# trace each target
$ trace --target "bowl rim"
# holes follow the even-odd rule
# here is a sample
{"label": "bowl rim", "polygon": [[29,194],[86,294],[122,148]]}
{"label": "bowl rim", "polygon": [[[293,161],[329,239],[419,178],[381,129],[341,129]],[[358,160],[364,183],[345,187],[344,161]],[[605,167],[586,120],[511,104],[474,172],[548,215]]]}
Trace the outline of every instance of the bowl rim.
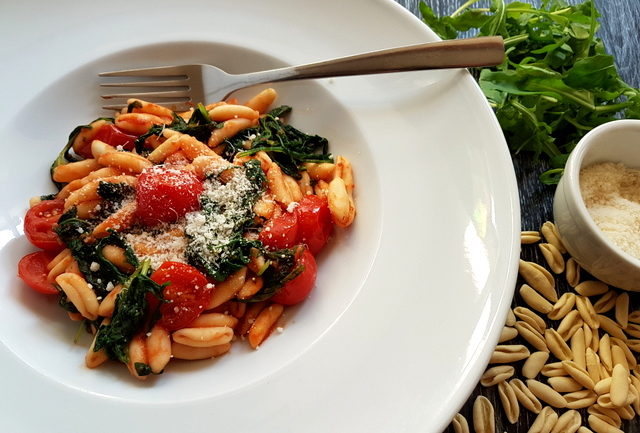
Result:
{"label": "bowl rim", "polygon": [[598,240],[601,243],[608,249],[610,254],[613,254],[627,265],[635,267],[640,270],[640,260],[624,250],[608,238],[592,218],[582,196],[580,185],[580,173],[585,155],[593,148],[596,138],[609,133],[613,130],[624,128],[636,129],[640,132],[640,119],[618,119],[597,126],[582,137],[571,153],[566,163],[563,175],[566,179],[565,186],[569,191],[569,195],[565,193],[565,199],[573,202],[573,207],[578,213],[578,217],[583,220],[587,227]]}

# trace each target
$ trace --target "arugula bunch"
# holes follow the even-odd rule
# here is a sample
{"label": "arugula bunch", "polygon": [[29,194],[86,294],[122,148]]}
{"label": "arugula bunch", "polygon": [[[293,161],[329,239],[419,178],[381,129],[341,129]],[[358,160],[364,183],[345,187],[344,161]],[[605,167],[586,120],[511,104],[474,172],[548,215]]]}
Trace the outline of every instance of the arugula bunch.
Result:
{"label": "arugula bunch", "polygon": [[640,119],[640,90],[625,83],[619,76],[612,56],[607,54],[603,43],[596,35],[599,14],[591,0],[572,6],[561,0],[543,0],[540,8],[519,1],[506,4],[504,0],[491,0],[490,8],[471,8],[478,0],[468,0],[450,16],[438,17],[424,2],[420,2],[420,10],[424,21],[443,39],[457,38],[459,33],[474,30],[481,36],[499,35],[505,39],[506,56],[503,63],[497,67],[481,68],[479,72],[479,85],[494,109],[512,152],[529,151],[538,159],[541,155],[547,158],[552,168],[540,176],[543,183],[557,184],[570,153],[584,134],[599,125],[620,117]]}

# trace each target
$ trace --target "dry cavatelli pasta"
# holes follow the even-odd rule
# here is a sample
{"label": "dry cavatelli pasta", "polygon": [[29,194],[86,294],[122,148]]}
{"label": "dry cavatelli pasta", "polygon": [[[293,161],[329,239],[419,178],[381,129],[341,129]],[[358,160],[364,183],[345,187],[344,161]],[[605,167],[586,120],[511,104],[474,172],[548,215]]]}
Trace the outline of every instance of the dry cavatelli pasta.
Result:
{"label": "dry cavatelli pasta", "polygon": [[454,417],[452,421],[452,426],[455,433],[468,433],[470,432],[469,428],[468,423],[465,417],[458,413]]}
{"label": "dry cavatelli pasta", "polygon": [[480,396],[476,398],[476,399],[473,405],[473,421],[474,431],[478,433],[494,433],[495,429],[494,408],[490,401],[486,397]]}
{"label": "dry cavatelli pasta", "polygon": [[[523,231],[520,238],[524,249],[536,244],[541,262],[520,260],[520,286],[515,299],[516,305],[510,310],[488,368],[482,376],[480,383],[494,399],[500,399],[502,406],[498,417],[504,417],[503,424],[522,421],[521,410],[539,415],[530,421],[529,432],[625,432],[624,423],[635,420],[640,412],[640,370],[637,359],[640,348],[640,310],[634,310],[633,294],[615,289],[600,281],[581,277],[580,267],[574,259],[568,255],[554,225],[548,221],[539,231]],[[563,280],[554,276],[547,268],[556,274],[565,273]]]}
{"label": "dry cavatelli pasta", "polygon": [[506,416],[508,420],[511,424],[515,424],[517,422],[520,412],[518,400],[514,390],[508,382],[503,381],[498,384],[498,391],[501,403]]}

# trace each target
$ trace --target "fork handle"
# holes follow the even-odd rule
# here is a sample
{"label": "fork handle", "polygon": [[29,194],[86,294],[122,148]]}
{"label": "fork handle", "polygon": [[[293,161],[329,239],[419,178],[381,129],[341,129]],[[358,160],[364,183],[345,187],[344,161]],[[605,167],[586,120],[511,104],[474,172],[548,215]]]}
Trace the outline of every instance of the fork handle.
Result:
{"label": "fork handle", "polygon": [[495,36],[464,39],[450,40],[426,43],[377,51],[309,64],[247,74],[246,76],[253,84],[302,79],[332,77],[433,69],[491,66],[502,63],[504,58],[504,45],[502,37]]}

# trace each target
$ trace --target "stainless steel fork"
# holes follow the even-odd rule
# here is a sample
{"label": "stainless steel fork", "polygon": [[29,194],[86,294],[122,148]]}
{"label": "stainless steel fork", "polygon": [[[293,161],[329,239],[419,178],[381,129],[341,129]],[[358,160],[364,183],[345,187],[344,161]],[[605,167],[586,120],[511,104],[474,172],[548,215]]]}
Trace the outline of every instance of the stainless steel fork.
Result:
{"label": "stainless steel fork", "polygon": [[502,63],[504,56],[504,45],[501,37],[480,37],[427,43],[377,51],[309,64],[243,74],[229,74],[214,66],[201,64],[132,69],[99,73],[100,77],[129,77],[134,78],[126,82],[114,81],[101,83],[101,87],[118,88],[127,88],[130,92],[108,94],[101,96],[105,99],[121,101],[102,107],[106,109],[119,109],[126,105],[126,100],[130,98],[139,98],[179,110],[189,109],[199,102],[207,103],[225,99],[234,91],[257,84],[294,80],[421,70],[490,66]]}

